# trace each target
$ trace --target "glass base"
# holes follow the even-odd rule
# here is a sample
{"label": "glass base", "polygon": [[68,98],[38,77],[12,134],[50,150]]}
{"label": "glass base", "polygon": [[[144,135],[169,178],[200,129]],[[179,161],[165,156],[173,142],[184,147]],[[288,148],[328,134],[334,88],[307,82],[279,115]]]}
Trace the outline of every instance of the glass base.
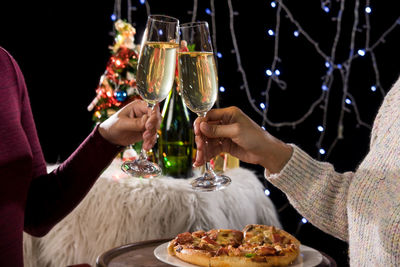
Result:
{"label": "glass base", "polygon": [[218,191],[224,189],[231,184],[231,180],[228,176],[222,175],[211,175],[211,176],[207,173],[205,173],[204,176],[200,177],[197,178],[192,181],[191,182],[192,187],[195,191],[206,192]]}
{"label": "glass base", "polygon": [[162,169],[156,164],[146,159],[136,159],[138,160],[124,162],[121,166],[121,169],[126,173],[138,178],[144,178],[148,179],[155,178],[161,175],[162,173]]}

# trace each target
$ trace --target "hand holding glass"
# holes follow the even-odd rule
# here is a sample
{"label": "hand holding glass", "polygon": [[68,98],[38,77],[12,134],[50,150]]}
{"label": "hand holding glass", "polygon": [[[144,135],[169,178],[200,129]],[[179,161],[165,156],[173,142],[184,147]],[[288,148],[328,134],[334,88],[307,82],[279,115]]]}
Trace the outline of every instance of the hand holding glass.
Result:
{"label": "hand holding glass", "polygon": [[[194,22],[180,25],[179,29],[181,36],[181,46],[178,55],[179,84],[182,97],[186,106],[200,117],[205,117],[207,113],[213,106],[217,98],[218,87],[217,80],[217,73],[213,51],[207,22]],[[215,191],[220,190],[226,187],[231,183],[231,179],[224,175],[217,175],[211,167],[208,160],[206,163],[205,173],[201,177],[194,179],[191,183],[194,190],[201,191]],[[207,147],[207,140],[205,140],[205,150]]]}
{"label": "hand holding glass", "polygon": [[[176,57],[176,51],[179,46],[178,41],[178,29],[179,21],[175,18],[162,15],[149,15],[141,45],[141,49],[138,62],[136,80],[138,91],[141,97],[148,103],[148,107],[152,110],[157,103],[165,99],[168,95],[172,87],[175,73]],[[142,148],[139,158],[134,161],[127,161],[123,163],[121,167],[123,171],[130,174],[135,177],[152,178],[159,176],[162,172],[161,168],[156,164],[147,160],[146,151]]]}

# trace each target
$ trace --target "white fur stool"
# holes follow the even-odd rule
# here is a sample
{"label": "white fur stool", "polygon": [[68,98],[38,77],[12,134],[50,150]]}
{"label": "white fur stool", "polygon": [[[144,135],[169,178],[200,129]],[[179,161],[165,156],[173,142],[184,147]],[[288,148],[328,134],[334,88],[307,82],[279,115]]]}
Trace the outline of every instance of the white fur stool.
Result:
{"label": "white fur stool", "polygon": [[275,208],[270,199],[264,194],[263,187],[254,173],[244,168],[238,168],[227,171],[227,175],[232,178],[232,184],[226,189],[218,192],[204,193],[195,192],[190,188],[188,180],[164,177],[151,180],[146,180],[128,177],[120,171],[121,160],[115,160],[101,176],[79,206],[58,224],[43,238],[35,238],[24,233],[24,261],[26,267],[47,266],[56,267],[82,263],[88,263],[94,266],[96,258],[102,253],[114,247],[133,242],[151,239],[156,239],[173,237],[182,232],[202,229],[207,230],[215,228],[241,229],[247,224],[255,223],[273,225],[281,228]]}

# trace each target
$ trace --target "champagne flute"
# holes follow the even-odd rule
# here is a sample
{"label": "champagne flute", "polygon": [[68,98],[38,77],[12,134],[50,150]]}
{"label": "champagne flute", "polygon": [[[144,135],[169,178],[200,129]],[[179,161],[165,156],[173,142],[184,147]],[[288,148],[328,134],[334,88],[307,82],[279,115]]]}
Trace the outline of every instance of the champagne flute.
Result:
{"label": "champagne flute", "polygon": [[[141,49],[138,62],[136,78],[137,88],[140,95],[147,103],[151,111],[157,103],[165,99],[168,95],[172,87],[174,79],[176,62],[176,51],[179,46],[178,39],[179,39],[178,30],[179,21],[175,18],[163,15],[150,15],[148,18],[145,31],[141,43]],[[146,151],[142,148],[139,158],[133,161],[125,161],[120,168],[125,172],[135,177],[150,178],[161,176],[162,170],[157,164],[147,160]]]}
{"label": "champagne flute", "polygon": [[[217,73],[213,51],[207,22],[193,22],[180,25],[181,44],[178,53],[178,66],[180,89],[185,105],[200,117],[205,117],[207,113],[213,106],[217,98]],[[206,161],[204,175],[191,181],[192,188],[197,191],[215,191],[223,189],[231,183],[231,179],[224,175],[217,175],[210,166],[210,162]],[[209,144],[205,138],[205,150]]]}

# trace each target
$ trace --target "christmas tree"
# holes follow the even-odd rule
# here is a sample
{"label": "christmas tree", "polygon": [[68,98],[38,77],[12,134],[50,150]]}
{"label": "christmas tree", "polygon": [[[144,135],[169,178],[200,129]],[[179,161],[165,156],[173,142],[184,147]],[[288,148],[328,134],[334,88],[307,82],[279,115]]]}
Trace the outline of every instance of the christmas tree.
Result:
{"label": "christmas tree", "polygon": [[135,28],[130,24],[121,20],[117,20],[114,25],[116,30],[116,34],[114,44],[110,49],[111,51],[111,56],[107,64],[106,69],[100,80],[99,85],[96,90],[97,95],[89,105],[88,107],[88,111],[94,111],[92,119],[96,124],[105,120],[125,105],[135,99],[140,98],[137,92],[136,85],[136,76],[138,57],[138,46],[134,44],[134,36],[136,32]]}

